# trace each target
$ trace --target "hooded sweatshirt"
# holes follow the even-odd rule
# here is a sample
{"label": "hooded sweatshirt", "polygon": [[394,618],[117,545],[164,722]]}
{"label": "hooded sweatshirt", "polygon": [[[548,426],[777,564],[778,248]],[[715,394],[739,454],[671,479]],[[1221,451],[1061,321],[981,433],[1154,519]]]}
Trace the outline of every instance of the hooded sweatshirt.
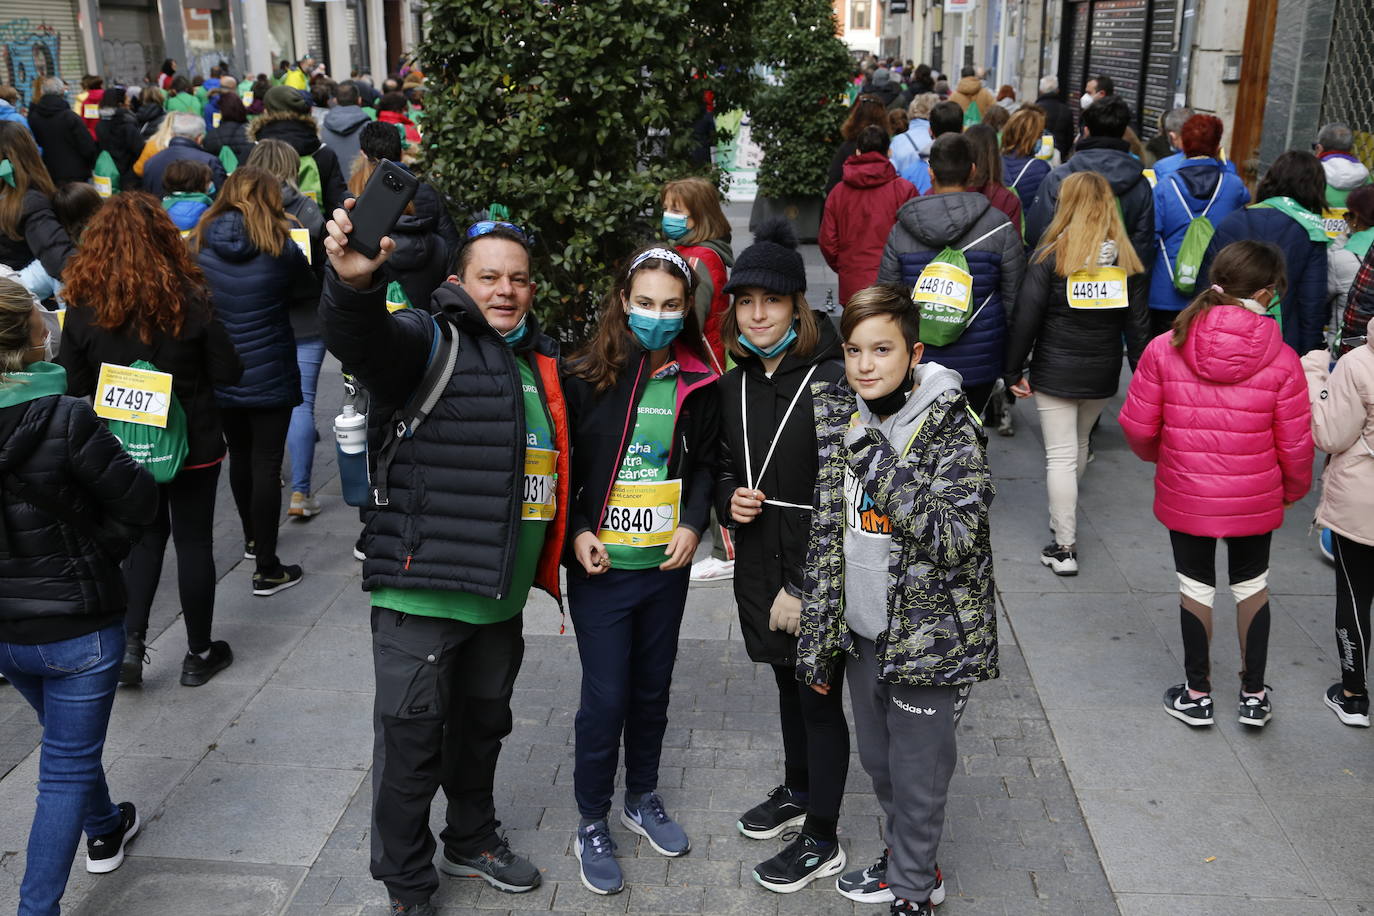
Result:
{"label": "hooded sweatshirt", "polygon": [[[875,640],[888,628],[889,563],[892,541],[890,520],[874,511],[874,501],[861,487],[858,478],[846,467],[844,486],[846,525],[844,533],[845,587],[845,617],[849,629],[866,639]],[[946,391],[960,391],[962,380],[959,374],[936,363],[924,363],[916,368],[916,385],[899,411],[881,422],[868,408],[862,398],[855,395],[857,415],[863,425],[876,427],[896,450],[903,456],[935,400]]]}
{"label": "hooded sweatshirt", "polygon": [[851,157],[845,164],[842,182],[831,191],[825,206],[818,241],[826,262],[839,275],[839,302],[846,303],[853,294],[875,283],[884,247],[901,206],[919,195],[918,189],[910,182],[899,176],[887,156],[879,152],[868,152]]}
{"label": "hooded sweatshirt", "polygon": [[954,90],[950,95],[950,100],[957,102],[966,112],[970,104],[976,104],[980,115],[985,115],[989,107],[995,104],[995,97],[977,76],[968,76],[960,79]]}
{"label": "hooded sweatshirt", "polygon": [[334,150],[344,171],[351,174],[352,165],[360,153],[360,142],[361,128],[372,121],[360,106],[354,105],[332,107],[325,116],[321,129],[321,138],[325,144]]}
{"label": "hooded sweatshirt", "polygon": [[1326,201],[1329,208],[1344,208],[1350,191],[1370,183],[1370,171],[1358,158],[1348,153],[1338,152],[1327,152],[1322,155],[1321,161],[1326,178]]}

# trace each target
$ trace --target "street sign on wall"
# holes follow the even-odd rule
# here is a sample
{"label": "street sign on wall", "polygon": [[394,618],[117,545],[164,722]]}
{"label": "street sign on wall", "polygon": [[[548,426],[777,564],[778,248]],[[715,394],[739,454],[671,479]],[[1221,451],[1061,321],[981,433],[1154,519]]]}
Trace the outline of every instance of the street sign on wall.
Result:
{"label": "street sign on wall", "polygon": [[971,12],[974,8],[975,4],[974,0],[945,0],[944,8],[947,13],[966,13]]}
{"label": "street sign on wall", "polygon": [[908,0],[889,0],[888,9],[889,13],[893,15],[899,15],[908,13],[909,9]]}

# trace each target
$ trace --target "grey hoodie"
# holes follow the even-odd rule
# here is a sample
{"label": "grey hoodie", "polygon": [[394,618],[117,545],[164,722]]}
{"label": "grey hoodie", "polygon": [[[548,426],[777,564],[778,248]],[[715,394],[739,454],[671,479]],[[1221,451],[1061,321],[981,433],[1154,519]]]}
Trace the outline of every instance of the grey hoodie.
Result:
{"label": "grey hoodie", "polygon": [[360,152],[360,136],[362,127],[371,121],[360,106],[350,105],[331,108],[324,116],[320,129],[321,140],[333,150],[339,159],[345,178],[351,173],[353,164]]}
{"label": "grey hoodie", "polygon": [[[862,491],[855,475],[846,467],[844,487],[846,526],[844,536],[844,560],[845,618],[850,631],[872,641],[887,629],[889,612],[888,603],[889,566],[892,547],[891,526],[887,518],[874,513],[872,498]],[[880,423],[859,396],[855,396],[858,417],[864,426],[875,426],[904,458],[907,448],[936,399],[946,391],[959,391],[963,383],[960,374],[933,361],[918,365],[916,372],[917,384],[900,411]],[[856,426],[846,437],[846,446],[862,435],[862,428]]]}

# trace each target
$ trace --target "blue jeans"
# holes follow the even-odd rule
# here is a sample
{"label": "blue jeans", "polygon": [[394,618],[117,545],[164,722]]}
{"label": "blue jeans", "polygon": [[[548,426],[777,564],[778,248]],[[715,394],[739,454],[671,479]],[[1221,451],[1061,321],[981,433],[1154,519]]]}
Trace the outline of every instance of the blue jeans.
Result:
{"label": "blue jeans", "polygon": [[83,636],[35,646],[0,642],[0,671],[34,708],[43,727],[36,810],[29,835],[26,868],[20,890],[19,916],[56,916],[83,828],[89,838],[117,831],[122,817],[109,796],[101,760],[126,639],[122,622]]}
{"label": "blue jeans", "polygon": [[672,571],[613,569],[591,578],[572,570],[568,577],[568,597],[582,670],[580,707],[575,718],[574,794],[582,818],[604,819],[610,810],[622,736],[625,748],[626,790],[636,795],[656,790],[679,634],[689,584],[690,568]]}
{"label": "blue jeans", "polygon": [[315,446],[318,435],[315,419],[315,403],[318,381],[325,352],[325,344],[321,337],[297,338],[297,356],[301,379],[302,403],[293,408],[287,436],[287,447],[291,463],[293,492],[310,493]]}

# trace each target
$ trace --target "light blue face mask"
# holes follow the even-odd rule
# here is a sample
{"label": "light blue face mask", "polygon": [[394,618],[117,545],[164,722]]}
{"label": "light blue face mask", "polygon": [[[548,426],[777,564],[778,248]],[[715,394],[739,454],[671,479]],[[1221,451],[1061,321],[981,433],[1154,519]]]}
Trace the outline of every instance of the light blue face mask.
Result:
{"label": "light blue face mask", "polygon": [[682,330],[686,311],[663,313],[631,306],[628,317],[628,325],[636,340],[647,350],[653,351],[662,349],[670,345]]}
{"label": "light blue face mask", "polygon": [[512,330],[501,336],[507,346],[513,347],[519,344],[525,337],[528,331],[528,316],[525,316],[517,326]]}
{"label": "light blue face mask", "polygon": [[689,232],[688,216],[670,211],[665,211],[662,218],[661,224],[664,235],[671,240],[676,240],[681,238]]}
{"label": "light blue face mask", "polygon": [[765,349],[759,347],[747,339],[743,333],[739,334],[738,341],[745,349],[762,358],[768,359],[777,356],[785,351],[797,338],[796,326],[794,322],[780,340],[770,347]]}

